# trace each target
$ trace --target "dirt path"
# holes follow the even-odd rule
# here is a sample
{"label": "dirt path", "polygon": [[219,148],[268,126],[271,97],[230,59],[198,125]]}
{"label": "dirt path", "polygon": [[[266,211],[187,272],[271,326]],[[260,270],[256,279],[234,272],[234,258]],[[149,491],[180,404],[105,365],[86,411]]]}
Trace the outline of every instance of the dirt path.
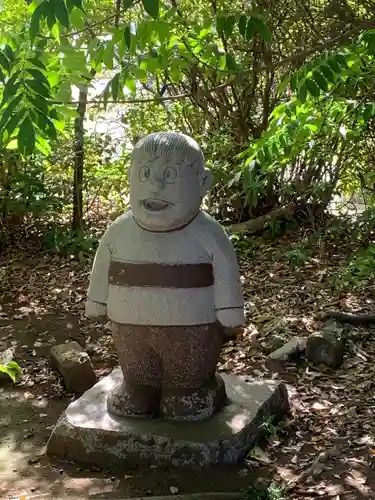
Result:
{"label": "dirt path", "polygon": [[285,257],[286,245],[290,246],[291,240],[274,245],[260,241],[241,256],[248,311],[251,321],[239,337],[224,347],[219,367],[223,371],[284,379],[287,383],[293,406],[293,418],[276,429],[270,429],[272,435],[260,459],[250,459],[239,468],[204,471],[161,469],[118,471],[81,468],[77,465],[52,462],[43,456],[43,448],[58,417],[74,396],[66,393],[59,377],[49,367],[49,350],[52,345],[69,339],[77,341],[89,351],[98,377],[106,375],[117,364],[108,329],[102,324],[84,319],[82,312],[89,269],[87,265],[68,259],[40,255],[20,254],[16,256],[2,256],[0,260],[0,348],[15,347],[17,359],[24,368],[24,377],[16,387],[10,384],[0,386],[0,498],[19,498],[22,493],[29,495],[48,494],[47,498],[123,498],[131,496],[170,494],[170,486],[177,487],[180,493],[207,491],[232,491],[245,489],[260,479],[282,481],[295,478],[315,462],[320,453],[333,446],[338,449],[338,455],[327,460],[323,465],[315,464],[315,480],[301,480],[287,498],[306,499],[362,500],[375,498],[375,474],[370,465],[375,449],[375,337],[357,329],[357,351],[348,350],[343,367],[333,372],[311,366],[307,363],[281,365],[267,362],[267,355],[277,337],[282,340],[296,334],[306,335],[319,326],[314,317],[315,312],[332,306],[351,310],[361,306],[369,309],[373,307],[375,296],[373,288],[368,288],[365,296],[350,294],[332,295],[327,278],[346,255],[334,244],[316,249],[302,266],[293,269]]}

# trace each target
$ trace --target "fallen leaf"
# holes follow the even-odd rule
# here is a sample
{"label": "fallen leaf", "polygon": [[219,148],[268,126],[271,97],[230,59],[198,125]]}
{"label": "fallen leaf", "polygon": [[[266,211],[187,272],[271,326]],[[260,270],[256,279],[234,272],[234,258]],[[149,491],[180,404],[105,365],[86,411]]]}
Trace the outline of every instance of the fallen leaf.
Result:
{"label": "fallen leaf", "polygon": [[272,461],[264,451],[259,447],[254,447],[250,452],[248,456],[253,459],[263,464],[268,464],[272,463]]}

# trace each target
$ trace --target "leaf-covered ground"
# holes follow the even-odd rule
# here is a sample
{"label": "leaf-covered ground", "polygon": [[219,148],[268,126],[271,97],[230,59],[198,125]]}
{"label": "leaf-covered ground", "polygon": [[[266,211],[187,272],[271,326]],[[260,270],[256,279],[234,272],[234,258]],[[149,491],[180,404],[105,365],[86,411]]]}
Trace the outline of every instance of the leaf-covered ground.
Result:
{"label": "leaf-covered ground", "polygon": [[88,350],[98,377],[108,374],[117,363],[109,332],[104,324],[88,320],[82,315],[91,262],[36,253],[30,248],[4,253],[0,258],[0,348],[15,347],[17,359],[24,369],[22,381],[16,386],[9,384],[0,387],[0,498],[18,498],[20,494],[35,495],[41,493],[72,498],[115,498],[131,496],[170,494],[171,490],[183,493],[206,491],[235,491],[262,481],[296,484],[284,498],[305,499],[361,500],[375,497],[375,474],[371,466],[375,448],[375,331],[352,328],[344,364],[336,371],[313,366],[304,360],[284,364],[268,361],[269,352],[293,335],[305,336],[320,327],[318,313],[327,309],[356,310],[373,310],[375,295],[373,286],[358,294],[335,292],[330,285],[333,274],[349,255],[352,244],[341,235],[321,238],[308,247],[302,233],[286,236],[276,243],[254,238],[239,253],[249,320],[242,333],[224,346],[219,366],[222,371],[283,379],[287,384],[292,406],[292,416],[270,431],[271,436],[267,444],[257,449],[240,468],[193,472],[165,469],[135,470],[117,472],[48,461],[41,453],[57,417],[75,396],[66,393],[60,378],[49,366],[49,351],[52,345],[69,339],[77,341]]}

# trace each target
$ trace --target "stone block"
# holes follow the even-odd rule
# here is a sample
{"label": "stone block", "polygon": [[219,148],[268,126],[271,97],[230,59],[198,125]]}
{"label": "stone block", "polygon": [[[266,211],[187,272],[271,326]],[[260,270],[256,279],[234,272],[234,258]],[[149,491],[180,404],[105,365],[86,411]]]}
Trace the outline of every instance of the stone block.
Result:
{"label": "stone block", "polygon": [[279,382],[231,375],[223,375],[228,397],[227,403],[221,410],[206,420],[192,422],[138,417],[118,417],[107,412],[107,395],[115,385],[122,381],[121,369],[117,368],[110,374],[68,406],[53,430],[46,448],[47,455],[66,460],[107,467],[112,466],[126,467],[158,465],[195,466],[227,465],[239,463],[263,433],[262,423],[273,416],[276,422],[289,411],[289,401],[285,385]]}
{"label": "stone block", "polygon": [[304,351],[306,346],[306,339],[298,337],[292,337],[287,343],[270,354],[269,358],[273,360],[286,361],[291,359],[295,356],[301,355],[299,354]]}
{"label": "stone block", "polygon": [[94,385],[96,381],[96,376],[93,369],[89,355],[84,350],[76,341],[69,342],[51,347],[51,360],[53,368],[57,369],[64,379],[66,389],[68,392],[81,393],[85,391]]}
{"label": "stone block", "polygon": [[322,364],[332,368],[338,368],[342,363],[345,349],[343,340],[333,332],[326,330],[315,332],[308,337],[306,347],[306,358],[317,365]]}

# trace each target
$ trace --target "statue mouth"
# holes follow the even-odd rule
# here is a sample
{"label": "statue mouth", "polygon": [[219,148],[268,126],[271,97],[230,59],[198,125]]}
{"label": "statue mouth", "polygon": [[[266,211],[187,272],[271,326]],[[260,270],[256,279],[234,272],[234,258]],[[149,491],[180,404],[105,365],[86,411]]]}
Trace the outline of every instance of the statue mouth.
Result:
{"label": "statue mouth", "polygon": [[149,212],[154,213],[161,212],[173,204],[167,201],[163,200],[146,199],[141,201],[141,204],[144,209]]}

